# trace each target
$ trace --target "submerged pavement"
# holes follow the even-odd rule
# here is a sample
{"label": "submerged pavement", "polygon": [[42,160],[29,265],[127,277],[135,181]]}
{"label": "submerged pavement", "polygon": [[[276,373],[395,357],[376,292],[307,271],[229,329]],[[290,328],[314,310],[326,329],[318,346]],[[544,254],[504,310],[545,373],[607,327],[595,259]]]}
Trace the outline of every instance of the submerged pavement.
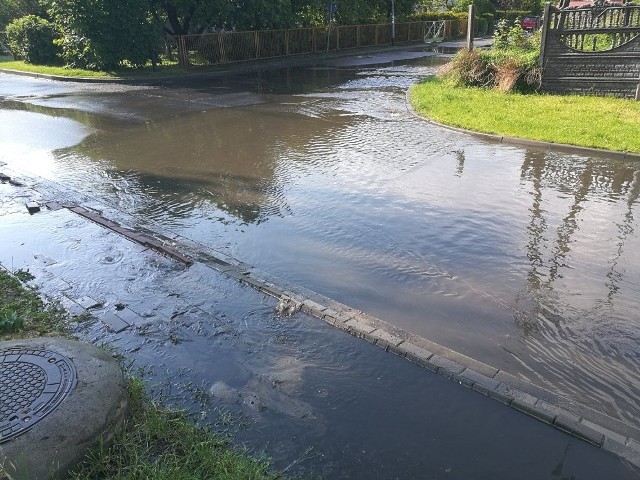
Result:
{"label": "submerged pavement", "polygon": [[[0,241],[3,245],[0,262],[6,269],[28,269],[42,292],[75,314],[91,313],[94,318],[76,324],[76,332],[82,339],[98,344],[108,344],[124,355],[134,371],[149,378],[153,389],[164,401],[168,399],[216,423],[216,408],[228,408],[245,418],[248,430],[238,432],[241,439],[259,449],[264,444],[276,467],[303,475],[318,474],[333,478],[418,478],[466,478],[638,478],[638,440],[618,422],[589,416],[587,409],[572,413],[550,392],[532,388],[514,378],[420,338],[410,336],[376,319],[230,258],[179,238],[166,238],[159,232],[140,232],[125,224],[127,219],[109,220],[101,212],[109,207],[93,204],[81,208],[74,193],[61,191],[45,181],[16,174],[4,166],[5,181],[0,184]],[[68,397],[56,407],[60,419],[81,418]],[[51,437],[34,428],[25,434],[30,446],[36,433],[45,441]],[[40,449],[26,453],[32,464],[39,464]],[[19,446],[22,436],[7,444]],[[371,343],[345,335],[344,330]],[[77,432],[80,427],[70,422],[70,428]],[[234,363],[222,357],[235,356]]]}

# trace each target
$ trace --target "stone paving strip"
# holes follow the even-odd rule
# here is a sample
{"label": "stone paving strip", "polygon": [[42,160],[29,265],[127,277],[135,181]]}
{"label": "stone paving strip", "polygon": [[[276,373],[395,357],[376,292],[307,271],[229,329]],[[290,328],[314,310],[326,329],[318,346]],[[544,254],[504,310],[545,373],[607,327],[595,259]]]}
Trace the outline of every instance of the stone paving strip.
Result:
{"label": "stone paving strip", "polygon": [[245,265],[236,266],[224,261],[211,265],[216,269],[278,300],[277,312],[290,315],[298,311],[302,311],[391,352],[486,396],[490,397],[551,426],[624,458],[632,464],[640,466],[640,429],[632,426],[582,405],[571,403],[565,398],[491,366],[468,357],[422,337],[413,335],[382,320],[299,286],[292,285],[277,279],[267,273]]}
{"label": "stone paving strip", "polygon": [[[622,457],[636,466],[640,466],[640,429],[574,402],[489,365],[482,363],[422,337],[411,334],[384,321],[300,286],[289,283],[219,252],[208,253],[203,245],[192,245],[188,239],[179,238],[180,248],[190,250],[191,256],[185,255],[166,242],[121,226],[93,210],[75,205],[62,205],[52,202],[46,204],[48,209],[66,208],[145,247],[187,265],[192,265],[195,260],[278,300],[276,310],[282,315],[291,315],[300,311],[318,318],[350,334],[368,341],[384,349],[486,396],[490,397],[551,426]],[[109,312],[99,318],[111,332],[118,333],[139,321],[138,314],[124,307],[123,311]],[[74,298],[64,296],[61,303],[73,313],[102,307],[100,303],[88,297]]]}
{"label": "stone paving strip", "polygon": [[[190,258],[182,254],[175,249],[164,242],[135,231],[121,226],[117,223],[107,219],[97,212],[80,206],[72,205],[62,205],[66,208],[73,212],[98,224],[124,236],[130,240],[140,244],[146,247],[157,251],[166,256],[174,259],[187,265],[191,265],[193,262]],[[56,203],[52,204],[53,209],[57,208],[58,204]]]}

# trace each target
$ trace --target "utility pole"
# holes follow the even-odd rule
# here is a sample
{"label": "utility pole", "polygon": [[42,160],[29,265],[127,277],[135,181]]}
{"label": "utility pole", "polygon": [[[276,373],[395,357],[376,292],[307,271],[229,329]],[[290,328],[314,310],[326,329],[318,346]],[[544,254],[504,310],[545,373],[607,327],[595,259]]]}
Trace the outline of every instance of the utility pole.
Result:
{"label": "utility pole", "polygon": [[391,25],[392,29],[391,34],[391,42],[392,46],[395,46],[395,0],[391,0]]}

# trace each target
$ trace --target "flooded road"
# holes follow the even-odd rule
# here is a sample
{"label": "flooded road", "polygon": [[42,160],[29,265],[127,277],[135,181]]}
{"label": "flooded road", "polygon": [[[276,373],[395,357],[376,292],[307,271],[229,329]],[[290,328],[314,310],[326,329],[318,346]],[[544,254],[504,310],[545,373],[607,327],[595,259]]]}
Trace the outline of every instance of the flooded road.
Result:
{"label": "flooded road", "polygon": [[[407,87],[434,72],[443,59],[426,56],[370,66],[367,59],[340,59],[313,66],[196,78],[166,86],[74,85],[0,75],[0,162],[39,181],[48,192],[104,210],[106,216],[135,228],[164,233],[234,257],[520,377],[632,425],[638,425],[640,387],[637,307],[640,296],[640,242],[637,218],[640,164],[605,158],[496,144],[439,128],[411,115],[404,99]],[[31,229],[33,247],[58,265],[41,267],[86,280],[73,287],[95,296],[102,292],[107,303],[122,301],[143,316],[176,318],[181,308],[148,302],[152,291],[164,290],[207,313],[227,310],[202,307],[212,290],[227,300],[241,294],[224,291],[209,268],[195,274],[210,290],[181,286],[180,273],[160,262],[153,273],[136,276],[148,266],[125,259],[124,247],[98,257],[91,249],[84,259],[101,258],[104,265],[114,264],[115,272],[99,279],[86,277],[81,268],[47,245],[50,226],[45,221]],[[268,397],[260,381],[273,382],[272,371],[303,372],[305,364],[286,355],[266,373],[257,366],[239,372],[240,361],[222,367],[237,384],[205,376],[184,343],[177,342],[170,352],[131,340],[143,364],[163,363],[196,369],[188,382],[203,383],[213,396],[242,404],[256,391]],[[378,369],[387,369],[385,391],[397,391],[412,413],[418,408],[411,376],[375,361],[371,379]],[[25,253],[7,215],[2,221],[3,265],[32,266],[32,255]],[[295,402],[265,400],[303,418],[316,392],[331,391],[326,374]],[[260,346],[260,321],[269,323],[271,307],[257,305],[254,314],[238,314],[246,326],[238,336],[253,335]],[[357,381],[339,374],[334,366],[350,364],[360,348],[347,342],[329,371],[337,384]],[[295,341],[303,352],[302,339],[318,338],[317,348],[334,345],[335,339],[321,340],[325,328],[306,325]],[[62,227],[58,233],[62,251],[75,252],[86,242],[84,234],[67,238]],[[194,352],[204,352],[215,331],[198,338]],[[175,324],[158,327],[168,339]],[[98,245],[112,242],[103,235],[94,233]],[[185,324],[188,331],[199,323],[191,317]],[[264,342],[278,342],[273,330]],[[281,335],[296,335],[283,326]],[[379,429],[392,431],[392,422]],[[370,385],[360,389],[374,395]]]}

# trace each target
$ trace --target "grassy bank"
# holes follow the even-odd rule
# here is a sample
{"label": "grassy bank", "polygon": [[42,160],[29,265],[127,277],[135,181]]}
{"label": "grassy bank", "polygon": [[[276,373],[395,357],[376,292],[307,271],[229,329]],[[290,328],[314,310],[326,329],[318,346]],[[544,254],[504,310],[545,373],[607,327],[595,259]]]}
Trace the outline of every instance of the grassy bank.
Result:
{"label": "grassy bank", "polygon": [[[143,479],[175,480],[214,479],[264,479],[277,478],[268,473],[268,463],[250,458],[243,450],[230,446],[227,437],[193,425],[184,412],[164,408],[152,402],[145,396],[142,381],[129,379],[129,389],[131,413],[124,426],[109,447],[102,445],[89,453],[86,458],[72,473],[70,478],[77,480],[92,478],[108,480]],[[41,300],[36,291],[24,286],[19,279],[28,280],[31,276],[26,272],[19,271],[13,275],[0,267],[0,340],[41,336],[69,336],[67,315],[54,305],[47,305]],[[7,477],[0,466],[0,480]]]}
{"label": "grassy bank", "polygon": [[411,104],[417,113],[440,123],[479,132],[586,147],[640,153],[640,102],[613,98],[582,96],[567,96],[503,93],[488,89],[456,87],[445,80],[434,77],[412,87],[410,94]]}
{"label": "grassy bank", "polygon": [[106,72],[72,68],[38,65],[29,64],[23,61],[16,61],[11,57],[4,57],[0,56],[0,69],[15,70],[25,72],[73,78],[93,78],[97,79],[122,78],[134,78],[142,76],[176,74],[184,74],[184,69],[179,68],[176,64],[166,64],[158,65],[155,71],[152,69],[151,65],[140,68],[125,68]]}

